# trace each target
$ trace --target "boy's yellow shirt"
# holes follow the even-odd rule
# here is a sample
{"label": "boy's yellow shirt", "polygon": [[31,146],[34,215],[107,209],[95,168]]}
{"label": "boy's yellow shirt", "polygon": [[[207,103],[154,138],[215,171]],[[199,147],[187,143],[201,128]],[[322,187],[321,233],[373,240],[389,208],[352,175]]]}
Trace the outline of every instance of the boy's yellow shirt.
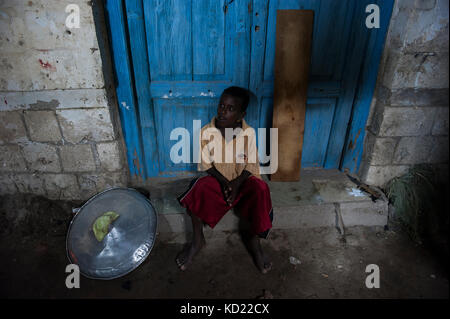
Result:
{"label": "boy's yellow shirt", "polygon": [[213,117],[210,123],[201,128],[200,135],[200,162],[198,165],[198,171],[205,171],[214,166],[224,177],[230,181],[241,175],[243,170],[247,170],[254,176],[261,179],[258,155],[256,144],[256,137],[255,130],[242,119],[242,129],[239,129],[237,136],[231,140],[227,142],[220,132],[215,126],[216,117]]}

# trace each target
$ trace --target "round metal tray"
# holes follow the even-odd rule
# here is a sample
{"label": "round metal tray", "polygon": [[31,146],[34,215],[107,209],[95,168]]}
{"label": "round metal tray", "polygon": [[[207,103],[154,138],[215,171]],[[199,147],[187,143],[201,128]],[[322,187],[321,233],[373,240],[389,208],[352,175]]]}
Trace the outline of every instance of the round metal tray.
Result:
{"label": "round metal tray", "polygon": [[[66,245],[67,255],[71,263],[78,264],[81,274],[89,278],[106,280],[118,278],[127,274],[139,266],[148,256],[155,242],[157,226],[157,214],[151,202],[142,194],[132,188],[112,188],[98,194],[89,199],[80,209],[71,221],[66,238]],[[108,211],[114,211],[121,216],[110,225],[110,230],[102,241],[98,242],[92,230],[92,225],[99,216]]]}

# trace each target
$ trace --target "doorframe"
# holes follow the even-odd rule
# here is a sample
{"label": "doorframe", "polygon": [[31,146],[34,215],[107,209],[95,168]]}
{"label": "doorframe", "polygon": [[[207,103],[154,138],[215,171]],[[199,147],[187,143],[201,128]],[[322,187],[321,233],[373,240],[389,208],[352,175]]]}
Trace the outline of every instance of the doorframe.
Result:
{"label": "doorframe", "polygon": [[359,169],[362,158],[365,138],[365,129],[371,106],[379,71],[379,67],[391,18],[395,0],[375,0],[371,3],[378,5],[380,9],[380,28],[375,28],[368,30],[369,36],[366,50],[361,68],[350,118],[348,126],[343,150],[342,151],[339,167],[341,171],[352,173],[357,173]]}
{"label": "doorframe", "polygon": [[[140,61],[145,62],[148,66],[147,57],[146,44],[136,46],[132,43],[129,43],[129,15],[138,19],[133,19],[133,28],[145,30],[144,21],[138,17],[143,15],[142,1],[140,1],[132,8],[132,12],[127,12],[124,0],[107,0],[105,6],[105,17],[111,49],[111,56],[113,67],[114,81],[122,130],[125,142],[128,166],[131,177],[140,180],[144,180],[157,170],[159,171],[158,162],[152,158],[153,150],[146,154],[144,150],[141,132],[141,119],[146,116],[153,116],[153,112],[146,112],[146,108],[137,106],[144,101],[138,99],[139,88],[145,88],[145,80],[149,78],[149,69],[144,67],[142,70],[143,77],[136,80],[132,71],[133,66],[131,56],[130,46],[133,46],[133,53],[140,57]],[[136,87],[137,81],[141,84],[138,88]],[[127,17],[123,16],[127,13]]]}

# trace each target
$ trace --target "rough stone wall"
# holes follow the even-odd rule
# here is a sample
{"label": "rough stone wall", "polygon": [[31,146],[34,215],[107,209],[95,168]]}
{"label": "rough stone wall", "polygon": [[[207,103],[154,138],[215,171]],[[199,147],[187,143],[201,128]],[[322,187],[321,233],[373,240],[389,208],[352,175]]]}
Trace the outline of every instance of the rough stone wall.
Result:
{"label": "rough stone wall", "polygon": [[55,0],[11,1],[0,1],[0,194],[20,192],[39,194],[54,199],[86,199],[98,192],[112,186],[123,186],[127,184],[128,176],[119,122],[115,104],[111,102],[110,90],[107,90],[104,60],[102,56],[102,39],[98,39],[99,28],[95,26],[93,3],[86,1],[70,0],[80,8],[80,28],[67,28],[65,22],[69,13],[65,13],[66,2]]}
{"label": "rough stone wall", "polygon": [[365,147],[359,174],[366,183],[382,187],[391,179],[402,174],[412,165],[426,163],[434,164],[448,173],[449,89],[449,37],[448,32],[449,0],[397,0],[394,7],[383,55],[379,70],[377,87],[366,129]]}

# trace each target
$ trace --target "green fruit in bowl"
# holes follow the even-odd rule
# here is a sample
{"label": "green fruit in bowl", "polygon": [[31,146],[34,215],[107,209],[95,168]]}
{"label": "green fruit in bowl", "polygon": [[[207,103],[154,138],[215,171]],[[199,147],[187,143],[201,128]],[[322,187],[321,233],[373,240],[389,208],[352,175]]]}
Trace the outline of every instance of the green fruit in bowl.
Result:
{"label": "green fruit in bowl", "polygon": [[92,227],[92,229],[96,238],[100,243],[108,233],[109,231],[109,225],[119,217],[119,214],[116,213],[112,211],[110,211],[105,213],[101,216],[96,219]]}

